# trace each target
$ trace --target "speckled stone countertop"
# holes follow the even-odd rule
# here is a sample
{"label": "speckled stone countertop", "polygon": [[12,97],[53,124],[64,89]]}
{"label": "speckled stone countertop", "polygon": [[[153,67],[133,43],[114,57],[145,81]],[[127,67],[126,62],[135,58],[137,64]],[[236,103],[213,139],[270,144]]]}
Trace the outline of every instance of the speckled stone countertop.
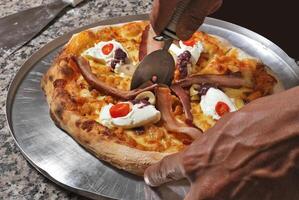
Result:
{"label": "speckled stone countertop", "polygon": [[[39,35],[27,44],[9,56],[10,52],[0,53],[0,199],[85,199],[85,198],[69,192],[56,185],[44,177],[27,162],[20,152],[9,132],[5,117],[5,102],[9,84],[21,66],[30,56],[44,45],[54,39],[70,31],[82,26],[113,17],[120,16],[148,13],[151,8],[151,0],[86,0],[74,8],[68,8],[57,18]],[[32,7],[52,2],[54,0],[0,0],[0,18],[13,13]]]}

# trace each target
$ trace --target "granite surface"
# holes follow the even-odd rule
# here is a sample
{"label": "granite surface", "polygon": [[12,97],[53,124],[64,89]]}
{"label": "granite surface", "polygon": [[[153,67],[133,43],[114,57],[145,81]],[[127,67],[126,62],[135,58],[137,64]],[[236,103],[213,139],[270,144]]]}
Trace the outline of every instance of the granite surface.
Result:
{"label": "granite surface", "polygon": [[[27,58],[39,49],[45,44],[58,37],[66,33],[79,27],[105,19],[118,16],[140,14],[149,12],[151,8],[151,0],[146,0],[86,0],[74,8],[68,8],[61,14],[36,37],[26,45],[14,52],[12,50],[3,52],[0,51],[0,199],[85,199],[85,198],[69,192],[53,183],[44,177],[29,164],[21,154],[13,139],[10,134],[5,117],[5,104],[6,96],[9,84],[12,80],[16,73]],[[54,0],[0,0],[0,18],[22,10],[28,8],[52,2]]]}
{"label": "granite surface", "polygon": [[[0,52],[0,199],[85,199],[85,198],[69,192],[56,185],[44,177],[29,164],[21,154],[13,139],[10,134],[5,117],[5,102],[9,84],[12,80],[16,73],[27,58],[39,49],[45,44],[58,37],[66,33],[79,27],[105,19],[118,16],[141,14],[149,12],[151,8],[151,0],[86,0],[74,8],[68,8],[61,14],[39,35],[27,44],[13,53],[12,51]],[[54,0],[0,0],[0,18],[13,13],[32,7],[52,2]]]}

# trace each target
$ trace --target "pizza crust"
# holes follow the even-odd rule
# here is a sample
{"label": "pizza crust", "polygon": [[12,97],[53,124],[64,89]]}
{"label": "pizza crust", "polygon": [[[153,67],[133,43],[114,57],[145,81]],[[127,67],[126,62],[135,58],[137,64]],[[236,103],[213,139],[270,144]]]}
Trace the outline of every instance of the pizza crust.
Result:
{"label": "pizza crust", "polygon": [[[105,29],[110,30],[105,26],[99,26],[74,35],[66,45],[60,55],[55,59],[53,64],[43,77],[41,83],[42,89],[44,90],[50,109],[50,114],[56,125],[65,131],[86,149],[101,160],[105,161],[120,169],[122,169],[131,173],[142,176],[147,167],[159,161],[164,157],[171,154],[157,151],[145,151],[128,146],[117,142],[109,137],[109,129],[96,122],[84,117],[74,109],[72,99],[68,93],[64,89],[64,81],[72,81],[76,73],[76,67],[72,67],[70,61],[68,61],[70,55],[79,55],[85,49],[92,47],[95,42],[99,40],[94,34]],[[219,46],[229,51],[234,48],[229,42],[217,36]],[[143,22],[144,28],[147,24],[147,22]],[[135,24],[131,23],[132,28],[133,30]],[[112,25],[115,26],[121,26],[125,24]],[[134,33],[132,36],[128,35],[128,37],[134,38]],[[134,57],[138,58],[135,51]],[[241,51],[236,48],[237,53]],[[138,34],[138,30],[136,30],[136,34]]]}

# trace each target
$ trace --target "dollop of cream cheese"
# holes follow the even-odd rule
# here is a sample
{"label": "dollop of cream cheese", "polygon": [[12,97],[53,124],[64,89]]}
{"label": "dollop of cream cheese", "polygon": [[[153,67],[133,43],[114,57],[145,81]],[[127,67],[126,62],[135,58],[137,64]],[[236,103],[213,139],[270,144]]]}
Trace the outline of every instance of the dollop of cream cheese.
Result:
{"label": "dollop of cream cheese", "polygon": [[[115,40],[110,40],[112,41],[102,41],[96,44],[95,45],[95,46],[88,49],[81,54],[84,56],[88,56],[92,57],[96,59],[103,60],[107,63],[110,63],[111,61],[114,57],[115,50],[119,48],[122,49],[128,56],[128,54],[124,48],[120,43]],[[113,44],[113,48],[112,51],[108,54],[107,55],[102,52],[102,48],[108,44]]]}
{"label": "dollop of cream cheese", "polygon": [[119,127],[126,128],[126,129],[138,127],[151,123],[155,123],[159,121],[161,117],[161,113],[152,105],[145,105],[141,103],[133,105],[133,104],[129,102],[125,102],[125,103],[129,103],[131,107],[131,111],[125,116],[124,117],[112,118],[110,114],[110,109],[113,105],[114,104],[109,104],[103,107],[102,108],[99,116],[99,120],[98,120],[102,125],[107,127],[110,128],[115,127]]}
{"label": "dollop of cream cheese", "polygon": [[177,45],[173,44],[172,43],[169,49],[170,51],[171,52],[177,57],[182,53],[187,50],[188,51],[191,53],[191,62],[193,65],[196,64],[200,56],[204,49],[203,44],[199,41],[196,42],[193,47],[185,45],[182,41],[179,41],[179,48]]}
{"label": "dollop of cream cheese", "polygon": [[112,118],[110,114],[110,108],[114,105],[110,103],[110,104],[103,106],[99,114],[99,119],[97,121],[101,124],[106,127],[111,128],[113,127],[112,122]]}
{"label": "dollop of cream cheese", "polygon": [[237,109],[232,99],[229,98],[225,93],[218,89],[212,88],[211,88],[207,91],[206,95],[202,95],[201,98],[200,105],[201,109],[205,115],[210,116],[214,119],[218,120],[222,117],[218,115],[215,109],[216,106],[218,102],[223,102],[227,104],[230,109],[230,112],[233,112],[237,110]]}

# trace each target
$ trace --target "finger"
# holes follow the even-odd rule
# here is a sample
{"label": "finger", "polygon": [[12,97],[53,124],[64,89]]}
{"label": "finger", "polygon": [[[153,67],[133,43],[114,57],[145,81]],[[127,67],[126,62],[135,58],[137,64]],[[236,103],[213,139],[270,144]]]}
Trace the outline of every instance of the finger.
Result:
{"label": "finger", "polygon": [[201,200],[214,199],[212,198],[210,197],[212,196],[208,196],[205,194],[210,193],[210,188],[206,188],[201,186],[202,185],[195,184],[191,184],[190,190],[189,191],[186,195],[184,199],[185,200]]}
{"label": "finger", "polygon": [[[184,198],[184,200],[209,200],[214,198],[210,196],[206,196],[206,193],[204,193],[200,187],[200,185],[198,188],[192,185],[191,186],[189,191]],[[206,192],[210,192],[209,191],[209,188],[207,188]]]}
{"label": "finger", "polygon": [[150,16],[150,21],[152,26],[154,30],[157,35],[160,35],[170,21],[176,6],[179,0],[170,0],[172,1],[166,0],[154,0],[152,10]]}
{"label": "finger", "polygon": [[164,158],[159,162],[147,168],[144,175],[144,179],[146,183],[147,184],[154,187],[170,181],[177,180],[178,180],[184,177],[182,170],[181,159],[181,153],[177,153],[172,155],[167,156]]}
{"label": "finger", "polygon": [[220,198],[218,197],[223,197],[219,199],[228,199],[226,195],[225,197],[223,192],[226,187],[226,191],[230,191],[229,187],[230,188],[232,188],[235,183],[235,182],[231,181],[230,171],[229,173],[228,170],[224,169],[222,165],[218,167],[213,169],[206,170],[197,174],[197,178],[192,181],[189,176],[188,180],[191,182],[191,186],[189,191],[184,200],[189,200],[193,199],[200,200],[207,200],[218,199]]}
{"label": "finger", "polygon": [[196,199],[192,196],[192,192],[191,192],[193,189],[193,187],[191,187],[189,192],[188,192],[184,198],[184,200],[193,200]]}
{"label": "finger", "polygon": [[215,5],[210,9],[209,14],[210,15],[217,11],[222,5],[223,4],[223,0],[220,0],[216,1]]}
{"label": "finger", "polygon": [[176,32],[178,36],[181,40],[185,40],[189,39],[192,35],[199,27],[204,21],[205,17],[209,14],[215,10],[220,7],[221,0],[194,0],[189,3],[189,4],[184,12],[180,18],[178,23],[177,26]]}

